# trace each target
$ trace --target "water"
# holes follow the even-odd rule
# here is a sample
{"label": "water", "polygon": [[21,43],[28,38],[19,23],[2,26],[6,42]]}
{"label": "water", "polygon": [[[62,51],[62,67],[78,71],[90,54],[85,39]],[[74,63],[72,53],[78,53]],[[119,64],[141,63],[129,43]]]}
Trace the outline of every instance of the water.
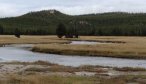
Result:
{"label": "water", "polygon": [[62,65],[68,66],[72,66],[89,65],[98,65],[103,66],[120,67],[137,67],[146,68],[146,60],[142,60],[126,59],[115,58],[101,57],[91,57],[75,56],[71,56],[59,55],[51,54],[47,54],[32,52],[25,48],[23,47],[25,46],[16,46],[18,47],[13,46],[9,46],[7,47],[0,47],[0,62],[8,62],[13,61],[28,62],[32,62],[40,60],[45,61],[51,62],[52,63],[56,63]]}

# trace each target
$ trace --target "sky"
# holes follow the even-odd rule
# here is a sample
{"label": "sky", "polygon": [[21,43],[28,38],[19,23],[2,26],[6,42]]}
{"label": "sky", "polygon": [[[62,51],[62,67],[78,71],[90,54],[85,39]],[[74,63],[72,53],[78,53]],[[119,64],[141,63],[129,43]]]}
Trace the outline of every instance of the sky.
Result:
{"label": "sky", "polygon": [[146,12],[146,0],[0,0],[0,17],[5,17],[18,16],[24,14],[28,12],[35,11],[46,10],[51,9],[55,9],[64,13],[71,15],[76,15],[85,14],[96,13],[113,12],[118,12],[116,11],[125,12]]}

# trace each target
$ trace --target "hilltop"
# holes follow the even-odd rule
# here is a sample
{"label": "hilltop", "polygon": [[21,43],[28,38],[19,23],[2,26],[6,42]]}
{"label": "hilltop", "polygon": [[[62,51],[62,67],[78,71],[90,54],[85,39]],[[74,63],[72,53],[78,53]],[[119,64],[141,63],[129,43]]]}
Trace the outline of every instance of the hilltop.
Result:
{"label": "hilltop", "polygon": [[64,23],[67,28],[67,30],[71,30],[75,25],[77,29],[77,30],[80,35],[129,35],[142,36],[146,35],[146,14],[144,13],[134,13],[118,12],[102,13],[98,14],[94,14],[78,15],[73,16],[61,13],[60,11],[54,10],[44,10],[42,11],[30,12],[21,16],[16,17],[2,18],[0,19],[0,23],[4,28],[4,34],[14,34],[15,29],[17,28],[20,30],[22,34],[28,35],[52,35],[56,34],[56,29],[58,24],[60,23]]}

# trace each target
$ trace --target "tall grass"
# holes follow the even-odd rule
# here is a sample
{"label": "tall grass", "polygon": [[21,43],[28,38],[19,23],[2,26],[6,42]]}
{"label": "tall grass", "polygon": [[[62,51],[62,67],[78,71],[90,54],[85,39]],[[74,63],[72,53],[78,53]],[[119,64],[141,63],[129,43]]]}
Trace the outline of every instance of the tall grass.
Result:
{"label": "tall grass", "polygon": [[137,76],[133,75],[125,76],[111,77],[107,77],[93,76],[87,77],[89,76],[60,76],[54,75],[50,76],[34,75],[25,76],[15,75],[11,75],[13,76],[8,76],[6,80],[4,80],[0,79],[0,84],[146,84],[146,76],[139,75]]}
{"label": "tall grass", "polygon": [[2,80],[1,79],[0,84],[96,84],[96,83],[98,80],[98,78],[94,77],[88,77],[74,76],[69,76],[65,77],[61,76],[46,76],[36,75],[24,76],[14,75],[9,77],[8,76],[7,80]]}
{"label": "tall grass", "polygon": [[[116,43],[104,44],[88,45],[78,45],[62,44],[46,44],[44,45],[45,44],[36,45],[33,49],[33,51],[35,51],[47,53],[61,54],[70,55],[75,55],[92,56],[105,56],[112,57],[129,58],[134,58],[141,59],[146,58],[146,37],[97,37],[93,36],[95,37],[91,37],[85,36],[87,37],[82,37],[79,39],[77,40],[89,40],[100,41],[98,40],[103,41],[111,41],[115,42],[113,41],[126,42],[124,43]],[[71,40],[75,40],[73,39],[68,39]]]}
{"label": "tall grass", "polygon": [[21,38],[16,38],[15,36],[9,35],[4,35],[0,36],[1,41],[0,39],[0,45],[11,44],[42,44],[57,43],[68,43],[69,41],[61,39],[58,39],[57,36],[21,36]]}

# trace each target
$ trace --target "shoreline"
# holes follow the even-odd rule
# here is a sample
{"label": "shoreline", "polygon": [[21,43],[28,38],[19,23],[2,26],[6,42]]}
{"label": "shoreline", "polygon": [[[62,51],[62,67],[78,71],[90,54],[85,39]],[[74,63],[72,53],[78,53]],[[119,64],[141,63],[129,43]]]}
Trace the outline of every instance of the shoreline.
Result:
{"label": "shoreline", "polygon": [[[135,67],[136,68],[126,67],[121,68],[115,67],[109,67],[97,66],[87,65],[76,67],[64,66],[40,61],[38,62],[14,62],[0,63],[0,78],[1,76],[0,83],[10,84],[8,83],[25,84],[41,84],[42,82],[45,84],[68,84],[68,83],[72,84],[76,83],[77,84],[86,84],[84,83],[92,84],[96,84],[94,83],[101,84],[130,84],[134,83],[139,84],[146,84],[146,70],[145,68],[141,68]],[[0,36],[0,44],[4,44],[2,43],[9,44],[34,44],[33,48],[39,48],[31,51],[35,52],[38,50],[37,52],[50,53],[49,51],[56,53],[70,55],[70,54],[77,55],[90,55],[94,57],[98,55],[101,57],[120,58],[141,60],[146,58],[146,53],[145,51],[146,47],[145,42],[146,44],[146,38],[136,37],[83,37],[79,38],[79,40],[86,41],[94,40],[103,41],[110,41],[127,42],[125,43],[104,44],[94,45],[70,45],[65,43],[65,42],[70,43],[68,42],[72,41],[76,39],[57,39],[55,36],[51,37],[50,36],[44,37],[45,36],[39,37],[33,37],[29,36],[27,37],[25,36],[19,39],[13,38],[8,36],[7,38],[3,37],[2,39]],[[60,82],[56,82],[57,79]],[[119,56],[117,55],[120,54]],[[122,56],[120,55],[123,54]]]}
{"label": "shoreline", "polygon": [[[117,55],[105,54],[105,52],[96,51],[98,52],[96,54],[95,51],[86,51],[82,50],[84,51],[70,50],[65,50],[67,49],[63,50],[52,49],[50,48],[51,49],[47,48],[46,49],[44,48],[45,49],[38,47],[40,46],[35,46],[37,45],[41,45],[43,44],[37,43],[33,44],[35,43],[24,43],[26,44],[22,43],[10,43],[8,44],[0,45],[0,47],[4,47],[14,45],[34,45],[32,46],[27,46],[30,48],[29,51],[41,53],[52,54],[60,55],[75,56],[91,57],[107,57],[114,58],[129,59],[140,59],[138,60],[146,59],[146,56],[138,55],[130,55],[132,56],[128,55],[124,54],[126,55]],[[62,44],[59,43],[60,45],[63,44],[65,43],[60,43]],[[48,43],[44,44],[43,45],[47,45]],[[52,43],[51,45],[53,45]],[[109,51],[108,53],[110,53]],[[101,54],[98,54],[99,53]]]}
{"label": "shoreline", "polygon": [[[29,72],[45,72],[43,73],[48,72],[46,73],[55,72],[65,72],[72,73],[73,76],[73,74],[76,75],[76,72],[88,72],[86,73],[91,72],[96,74],[92,74],[92,76],[97,75],[97,73],[100,74],[112,76],[114,75],[114,76],[118,75],[116,76],[120,75],[119,73],[123,74],[124,72],[125,74],[123,75],[127,75],[126,73],[131,73],[132,75],[132,72],[144,72],[146,76],[146,69],[144,68],[140,68],[136,67],[138,68],[125,67],[121,68],[115,67],[101,66],[87,65],[77,66],[79,67],[65,66],[61,65],[48,62],[44,61],[27,62],[26,62],[12,61],[14,62],[1,62],[0,65],[1,70],[0,68],[0,70],[5,72],[5,70],[10,73],[14,73],[17,72],[15,73],[26,72],[24,71]],[[109,73],[113,73],[114,74],[109,74]],[[114,73],[114,72],[118,72],[118,73]],[[8,67],[3,67],[6,66]],[[20,67],[22,68],[17,68]],[[2,71],[1,73],[3,73]]]}
{"label": "shoreline", "polygon": [[[114,58],[129,59],[140,59],[138,60],[146,59],[146,56],[138,55],[129,55],[125,54],[121,55],[123,54],[120,55],[116,54],[118,55],[114,55],[117,53],[112,52],[108,52],[107,50],[107,54],[103,51],[104,52],[100,51],[92,51],[88,50],[90,51],[86,50],[80,50],[82,51],[78,50],[80,51],[76,50],[64,49],[60,50],[56,48],[57,49],[51,48],[42,48],[38,46],[36,46],[32,47],[32,50],[30,51],[35,52],[50,54],[64,55],[71,56],[78,56],[93,57],[109,57]],[[125,52],[123,53],[127,53],[129,52]],[[114,54],[111,54],[112,53]]]}
{"label": "shoreline", "polygon": [[[91,66],[85,65],[87,66],[73,67],[65,66],[54,64],[47,62],[42,61],[38,61],[36,62],[12,62],[0,63],[0,78],[1,76],[0,83],[2,83],[9,84],[10,82],[22,84],[41,84],[42,82],[45,84],[51,83],[52,84],[64,84],[72,83],[70,84],[76,83],[83,84],[85,83],[94,84],[99,82],[99,84],[101,83],[106,84],[121,84],[121,81],[125,82],[124,83],[124,84],[128,82],[132,83],[134,81],[138,83],[142,82],[146,83],[146,81],[144,80],[146,77],[146,69],[140,68],[128,68],[130,67],[120,68],[103,67],[97,66]],[[61,80],[58,82],[56,82],[56,80]],[[65,80],[67,81],[61,82],[61,81]],[[103,82],[107,81],[106,82],[106,83]],[[109,82],[111,83],[108,83]]]}
{"label": "shoreline", "polygon": [[[99,36],[101,37],[95,36],[80,36],[80,38],[76,39],[68,39],[64,38],[60,39],[55,36],[23,36],[19,39],[12,36],[0,36],[0,42],[1,46],[5,45],[18,44],[34,44],[34,46],[32,49],[33,52],[48,53],[54,54],[69,55],[75,55],[97,57],[109,57],[116,58],[133,59],[146,59],[146,50],[145,52],[146,47],[145,42],[146,44],[146,37],[128,37],[104,36]],[[103,42],[112,43],[110,44],[105,44],[87,45],[70,45],[71,41],[82,41],[99,42]]]}

